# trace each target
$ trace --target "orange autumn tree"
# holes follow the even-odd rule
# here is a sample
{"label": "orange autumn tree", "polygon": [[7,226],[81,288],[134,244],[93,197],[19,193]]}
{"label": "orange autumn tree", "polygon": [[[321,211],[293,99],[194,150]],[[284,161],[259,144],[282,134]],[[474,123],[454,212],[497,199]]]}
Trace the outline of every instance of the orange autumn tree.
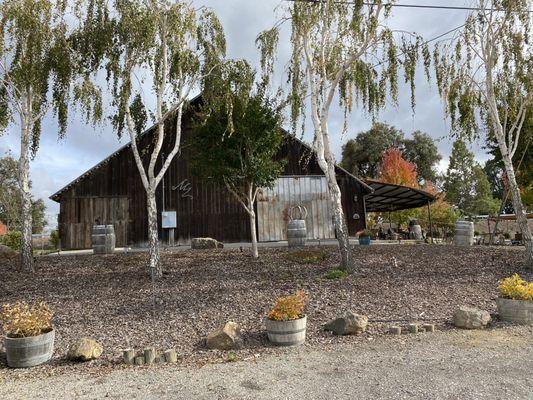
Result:
{"label": "orange autumn tree", "polygon": [[416,165],[404,159],[402,149],[394,147],[383,152],[382,161],[379,167],[379,180],[385,183],[389,183],[398,185],[402,185],[416,188],[418,187]]}

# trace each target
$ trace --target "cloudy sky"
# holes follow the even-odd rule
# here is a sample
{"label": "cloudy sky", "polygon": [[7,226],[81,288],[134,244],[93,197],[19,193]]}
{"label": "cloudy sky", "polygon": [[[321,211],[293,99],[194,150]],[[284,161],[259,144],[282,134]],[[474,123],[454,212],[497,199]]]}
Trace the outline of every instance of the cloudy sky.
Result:
{"label": "cloudy sky", "polygon": [[[79,115],[72,113],[67,137],[58,141],[56,124],[52,116],[43,123],[43,134],[39,151],[31,166],[31,176],[35,198],[45,198],[50,225],[55,226],[59,206],[47,198],[124,144],[125,140],[119,141],[109,125],[97,129],[84,125]],[[223,23],[227,35],[229,56],[233,58],[245,58],[258,65],[258,54],[254,42],[258,33],[273,26],[280,18],[280,11],[275,9],[281,4],[279,0],[196,0],[195,4],[213,8]],[[420,70],[417,79],[417,108],[415,114],[411,112],[408,87],[400,87],[399,107],[389,107],[381,113],[379,120],[400,128],[408,135],[415,130],[420,130],[428,133],[437,140],[439,149],[444,158],[439,168],[445,170],[450,150],[449,125],[443,117],[443,106],[434,84],[427,83]],[[429,9],[395,8],[388,25],[393,29],[416,32],[429,39],[458,26],[464,22],[467,11]],[[370,117],[356,109],[349,119],[349,134],[342,135],[343,118],[340,110],[333,110],[330,126],[335,153],[339,160],[342,145],[359,132],[368,129],[372,122]],[[18,157],[19,139],[18,126],[11,126],[4,136],[0,137],[0,156],[9,152]],[[280,85],[284,82],[283,65],[287,62],[290,49],[288,37],[289,31],[285,29],[281,40],[277,80]],[[399,0],[405,4],[442,4],[441,0]],[[472,144],[478,160],[483,161],[487,158],[479,144]],[[445,5],[468,6],[468,0],[448,0]],[[307,132],[304,136],[309,140],[311,133]]]}

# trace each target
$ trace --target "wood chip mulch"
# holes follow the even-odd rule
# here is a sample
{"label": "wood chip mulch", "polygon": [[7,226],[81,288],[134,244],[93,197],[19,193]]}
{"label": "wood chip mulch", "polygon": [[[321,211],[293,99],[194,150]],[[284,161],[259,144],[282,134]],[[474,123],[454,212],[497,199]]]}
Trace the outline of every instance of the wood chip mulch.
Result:
{"label": "wood chip mulch", "polygon": [[[201,366],[206,363],[240,359],[249,360],[264,354],[285,351],[269,346],[264,329],[264,318],[276,298],[303,289],[309,294],[307,346],[325,346],[339,342],[371,340],[386,333],[388,325],[405,325],[411,321],[435,323],[441,329],[448,329],[454,308],[459,305],[470,305],[494,312],[498,280],[517,272],[527,279],[532,279],[531,273],[526,273],[523,261],[526,252],[521,248],[485,247],[460,248],[442,245],[380,245],[355,247],[354,254],[357,267],[354,273],[343,279],[329,280],[323,277],[330,270],[338,266],[339,256],[334,247],[322,247],[316,250],[327,252],[327,260],[314,264],[300,264],[287,255],[288,249],[260,249],[260,260],[254,260],[245,250],[191,251],[164,252],[161,257],[165,273],[153,290],[146,266],[147,254],[133,253],[104,256],[47,256],[37,258],[35,274],[20,273],[15,262],[0,261],[0,304],[18,301],[46,301],[55,312],[56,349],[52,363],[29,370],[7,370],[4,355],[0,353],[0,373],[18,377],[38,372],[48,374],[77,370],[102,372],[115,368],[125,368],[121,361],[121,350],[130,347],[140,350],[149,346],[162,350],[173,348],[178,351],[180,364]],[[228,353],[207,350],[204,342],[207,334],[228,320],[237,321],[242,329],[244,341],[243,349],[228,357]],[[346,310],[367,315],[370,320],[368,332],[356,337],[336,337],[322,330],[323,324]],[[98,360],[83,364],[70,364],[65,357],[70,343],[81,337],[97,339],[105,347],[104,355]]]}

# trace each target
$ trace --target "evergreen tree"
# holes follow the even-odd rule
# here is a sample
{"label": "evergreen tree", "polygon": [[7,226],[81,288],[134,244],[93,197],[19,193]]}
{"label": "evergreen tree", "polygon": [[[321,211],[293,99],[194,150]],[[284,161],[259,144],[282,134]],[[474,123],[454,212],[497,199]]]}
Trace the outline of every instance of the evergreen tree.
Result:
{"label": "evergreen tree", "polygon": [[341,166],[354,175],[370,178],[378,178],[379,167],[382,160],[382,154],[388,149],[402,146],[404,138],[403,132],[392,126],[379,122],[374,124],[368,131],[360,132],[355,138],[348,141],[342,148],[342,157]]}
{"label": "evergreen tree", "polygon": [[444,188],[447,200],[456,206],[463,212],[470,215],[479,214],[494,214],[498,208],[498,203],[493,199],[488,180],[483,168],[475,161],[473,152],[469,151],[464,141],[456,140],[453,145],[449,166],[446,174],[444,178]]}
{"label": "evergreen tree", "polygon": [[415,164],[417,169],[419,183],[430,181],[435,182],[437,178],[437,174],[436,165],[442,158],[432,137],[426,133],[419,131],[414,131],[412,139],[407,139],[403,141],[405,159]]}

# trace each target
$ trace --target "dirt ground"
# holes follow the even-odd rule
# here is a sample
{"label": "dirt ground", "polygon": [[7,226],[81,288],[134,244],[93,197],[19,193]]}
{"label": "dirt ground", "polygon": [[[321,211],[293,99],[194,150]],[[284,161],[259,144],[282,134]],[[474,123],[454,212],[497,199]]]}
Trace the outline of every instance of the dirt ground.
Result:
{"label": "dirt ground", "polygon": [[533,327],[501,327],[482,331],[464,331],[454,330],[397,337],[383,336],[371,341],[339,343],[319,349],[305,346],[283,350],[281,354],[261,356],[246,361],[207,365],[202,367],[135,367],[110,371],[105,374],[66,374],[29,379],[0,379],[0,398],[7,400],[104,399],[217,399],[284,400],[359,399],[388,399],[480,400],[484,399],[531,400],[533,396]]}
{"label": "dirt ground", "polygon": [[[204,343],[205,335],[227,320],[240,323],[244,338],[243,348],[231,358],[248,359],[284,351],[269,345],[264,332],[264,317],[276,297],[303,289],[308,293],[310,301],[306,311],[309,317],[306,349],[322,349],[328,346],[362,343],[380,338],[391,324],[406,325],[409,321],[433,322],[442,330],[449,330],[453,309],[458,305],[472,305],[494,313],[498,280],[517,272],[527,279],[533,279],[523,266],[524,250],[519,248],[487,247],[458,248],[449,246],[411,245],[385,245],[355,248],[356,272],[343,279],[333,280],[325,279],[324,275],[339,264],[338,254],[333,247],[316,249],[326,252],[326,260],[315,264],[302,264],[290,259],[288,249],[261,249],[261,259],[256,260],[238,249],[215,251],[187,251],[163,254],[164,277],[152,288],[146,268],[146,255],[137,253],[105,256],[38,257],[34,276],[20,273],[13,262],[0,263],[0,304],[19,300],[48,302],[55,312],[56,349],[52,363],[29,370],[9,370],[0,354],[0,377],[14,378],[88,371],[101,373],[126,367],[120,361],[122,349],[132,347],[139,350],[149,345],[162,350],[170,348],[178,349],[180,366],[196,366],[227,361],[228,353],[207,350]],[[336,337],[322,330],[323,324],[345,310],[366,314],[370,319],[369,332],[355,337]],[[103,344],[105,351],[101,359],[86,364],[71,364],[64,359],[70,343],[79,337],[91,337]]]}

